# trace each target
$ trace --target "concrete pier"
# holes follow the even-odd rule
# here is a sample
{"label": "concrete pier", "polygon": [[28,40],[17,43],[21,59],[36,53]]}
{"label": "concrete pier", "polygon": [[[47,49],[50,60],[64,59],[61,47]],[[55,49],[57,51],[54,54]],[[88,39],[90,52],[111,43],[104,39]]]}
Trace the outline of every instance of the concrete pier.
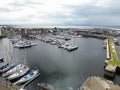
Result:
{"label": "concrete pier", "polygon": [[110,77],[110,78],[114,78],[115,76],[116,71],[117,67],[117,65],[110,64],[109,61],[112,60],[113,60],[117,58],[114,54],[113,56],[113,52],[115,52],[116,55],[116,52],[114,44],[112,41],[112,39],[107,39],[107,48],[106,53],[107,51],[107,57],[106,55],[107,59],[106,61],[105,59],[105,65],[104,69],[105,69],[104,75]]}
{"label": "concrete pier", "polygon": [[79,90],[120,90],[120,86],[113,83],[113,82],[100,77],[94,76],[87,78],[87,80],[85,80],[85,81],[79,88]]}
{"label": "concrete pier", "polygon": [[105,76],[112,78],[116,77],[115,76],[115,74],[117,66],[111,64],[107,64],[109,65],[106,65],[104,75]]}
{"label": "concrete pier", "polygon": [[110,64],[108,64],[105,68],[105,70],[112,72],[116,72],[116,70],[117,66]]}
{"label": "concrete pier", "polygon": [[106,50],[107,54],[106,52],[107,57],[106,55],[107,59],[107,60],[111,59],[110,50],[109,43],[109,39],[106,40],[107,44],[106,48],[107,46]]}
{"label": "concrete pier", "polygon": [[39,85],[37,86],[43,90],[57,90],[55,89],[51,86],[46,83],[40,83],[36,84]]}

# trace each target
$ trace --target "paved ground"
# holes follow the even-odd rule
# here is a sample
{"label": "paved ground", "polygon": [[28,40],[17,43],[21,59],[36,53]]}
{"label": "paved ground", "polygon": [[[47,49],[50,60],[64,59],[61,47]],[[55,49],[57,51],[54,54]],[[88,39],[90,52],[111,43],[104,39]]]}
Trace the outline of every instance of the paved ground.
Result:
{"label": "paved ground", "polygon": [[19,87],[7,81],[3,78],[0,77],[0,90],[19,90]]}
{"label": "paved ground", "polygon": [[0,90],[9,90],[11,89],[6,88],[2,85],[0,85]]}
{"label": "paved ground", "polygon": [[102,78],[93,76],[94,77],[89,77],[83,84],[80,88],[79,90],[120,90],[120,86],[117,85],[112,82]]}
{"label": "paved ground", "polygon": [[[115,45],[116,50],[119,61],[120,59],[120,45],[118,46],[119,45]],[[117,38],[120,44],[120,37],[117,37]]]}

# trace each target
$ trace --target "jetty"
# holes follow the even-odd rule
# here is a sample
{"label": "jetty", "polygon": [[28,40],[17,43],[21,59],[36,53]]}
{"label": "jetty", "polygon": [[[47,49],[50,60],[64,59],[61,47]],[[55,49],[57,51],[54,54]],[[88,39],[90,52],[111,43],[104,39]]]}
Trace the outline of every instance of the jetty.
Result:
{"label": "jetty", "polygon": [[106,42],[107,46],[106,44],[106,50],[107,54],[106,52],[107,57],[106,55],[108,61],[110,58],[111,58],[109,45],[109,39],[107,39]]}
{"label": "jetty", "polygon": [[116,84],[111,81],[105,79],[97,76],[91,76],[90,78],[89,76],[79,88],[78,90],[120,90],[120,86]]}
{"label": "jetty", "polygon": [[118,59],[115,47],[114,43],[112,39],[113,38],[109,38],[108,40],[107,38],[107,47],[106,51],[107,53],[106,54],[107,60],[105,60],[105,65],[104,70],[105,68],[104,76],[111,77],[109,78],[114,78],[115,76],[116,71],[118,71],[117,68],[120,67],[116,64],[118,61]]}

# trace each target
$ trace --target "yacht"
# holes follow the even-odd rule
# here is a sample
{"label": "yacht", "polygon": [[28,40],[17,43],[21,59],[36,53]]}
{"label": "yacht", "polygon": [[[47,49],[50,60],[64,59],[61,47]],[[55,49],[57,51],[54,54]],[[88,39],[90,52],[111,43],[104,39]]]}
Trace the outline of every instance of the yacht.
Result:
{"label": "yacht", "polygon": [[33,78],[38,74],[38,70],[30,70],[27,74],[13,84],[18,84],[19,85],[28,81]]}
{"label": "yacht", "polygon": [[26,66],[22,64],[19,64],[15,66],[15,67],[4,73],[3,73],[2,77],[6,77],[9,76],[22,69],[22,67]]}
{"label": "yacht", "polygon": [[5,68],[0,69],[0,73],[3,73],[13,68],[19,64],[13,64],[11,65],[7,64],[3,67]]}
{"label": "yacht", "polygon": [[18,42],[13,46],[16,48],[24,48],[31,47],[31,42],[24,40],[22,42],[22,40]]}
{"label": "yacht", "polygon": [[22,68],[22,69],[18,71],[17,71],[13,74],[7,77],[8,80],[12,80],[20,77],[24,75],[29,71],[29,67],[25,66],[23,67]]}

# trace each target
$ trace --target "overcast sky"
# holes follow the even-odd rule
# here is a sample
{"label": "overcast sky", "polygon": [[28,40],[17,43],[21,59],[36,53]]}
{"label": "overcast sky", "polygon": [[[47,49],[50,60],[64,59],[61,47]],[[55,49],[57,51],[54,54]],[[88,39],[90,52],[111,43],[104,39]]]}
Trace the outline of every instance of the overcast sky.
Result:
{"label": "overcast sky", "polygon": [[48,25],[120,25],[120,0],[0,0],[0,24],[31,24]]}

